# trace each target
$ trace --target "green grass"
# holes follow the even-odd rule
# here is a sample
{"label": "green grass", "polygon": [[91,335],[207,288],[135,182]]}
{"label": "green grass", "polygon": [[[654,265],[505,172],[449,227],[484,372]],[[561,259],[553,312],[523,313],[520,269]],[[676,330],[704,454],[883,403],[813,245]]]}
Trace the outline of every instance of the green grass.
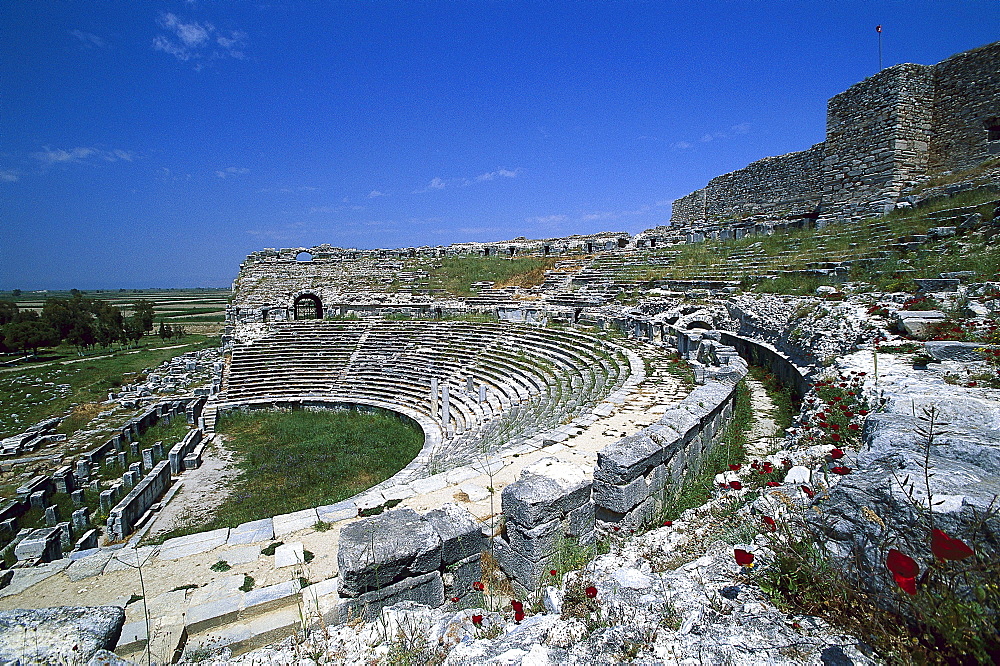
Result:
{"label": "green grass", "polygon": [[328,412],[293,411],[289,412],[232,412],[222,415],[217,424],[217,431],[225,436],[227,448],[235,453],[240,474],[231,493],[208,519],[162,537],[167,538],[209,529],[233,527],[245,522],[337,502],[348,498],[390,477],[412,460],[423,446],[423,434],[418,426],[389,413]]}
{"label": "green grass", "polygon": [[686,510],[704,505],[710,499],[715,488],[714,478],[716,474],[727,469],[729,464],[741,464],[747,461],[745,446],[748,442],[747,436],[752,428],[754,418],[749,389],[744,380],[737,387],[732,420],[720,439],[696,464],[689,467],[680,483],[672,487],[668,486],[665,492],[664,505],[661,517],[654,525],[658,525],[663,520],[675,520]]}
{"label": "green grass", "polygon": [[[72,413],[59,427],[58,432],[71,433],[87,424],[100,410],[98,403],[107,400],[107,394],[121,386],[144,378],[146,371],[177,355],[218,345],[218,338],[191,334],[182,339],[165,342],[154,336],[144,336],[139,349],[116,351],[105,357],[105,353],[82,359],[72,347],[64,345],[44,353],[41,360],[52,364],[34,363],[0,372],[0,438],[13,435],[44,419],[65,414],[76,403]],[[65,365],[60,361],[75,361]]]}
{"label": "green grass", "polygon": [[544,279],[544,271],[554,266],[558,259],[538,257],[519,257],[511,259],[496,257],[444,257],[437,260],[435,266],[429,268],[431,286],[457,296],[470,296],[474,294],[471,285],[476,282],[493,281],[496,287],[507,286],[518,286],[527,287],[540,284]]}
{"label": "green grass", "polygon": [[[937,277],[940,272],[973,270],[977,281],[997,279],[997,268],[1000,264],[1000,248],[994,240],[975,233],[926,243],[917,251],[892,251],[891,256],[883,257],[878,253],[890,250],[889,244],[904,236],[925,234],[930,227],[955,224],[934,219],[930,214],[947,209],[976,206],[987,221],[992,215],[991,202],[998,198],[997,191],[971,190],[953,196],[930,201],[916,209],[898,209],[883,217],[874,217],[852,223],[834,223],[823,228],[797,229],[776,232],[769,236],[752,236],[722,241],[707,241],[641,253],[623,264],[620,258],[610,257],[599,259],[595,265],[613,270],[619,283],[710,277],[717,279],[742,279],[743,288],[765,293],[811,294],[821,284],[833,284],[832,278],[806,276],[802,274],[784,275],[784,271],[804,271],[816,268],[815,263],[854,261],[848,278],[869,283],[877,290],[911,291],[915,289],[914,278]],[[758,275],[774,275],[774,279],[754,280]],[[889,235],[888,241],[879,238],[880,234]]]}
{"label": "green grass", "polygon": [[798,414],[801,406],[801,400],[797,399],[790,388],[782,384],[779,378],[762,367],[750,365],[749,369],[751,376],[762,384],[769,397],[775,406],[775,410],[769,415],[775,421],[776,427],[775,436],[783,433],[785,429],[790,427]]}

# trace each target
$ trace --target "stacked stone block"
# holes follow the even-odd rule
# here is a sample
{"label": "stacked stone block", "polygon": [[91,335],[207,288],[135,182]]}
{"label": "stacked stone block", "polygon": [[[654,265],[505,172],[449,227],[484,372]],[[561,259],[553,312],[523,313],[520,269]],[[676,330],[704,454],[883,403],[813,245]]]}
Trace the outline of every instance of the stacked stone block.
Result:
{"label": "stacked stone block", "polygon": [[678,482],[689,468],[696,465],[731,421],[737,383],[747,374],[747,365],[732,348],[720,344],[714,331],[698,335],[680,334],[678,339],[704,371],[705,384],[697,387],[674,408],[666,411],[657,423],[608,445],[598,452],[597,465],[594,472],[593,495],[598,524],[610,527],[633,529],[649,524],[661,512],[673,489],[673,483]]}
{"label": "stacked stone block", "polygon": [[518,480],[505,488],[502,494],[502,509],[504,517],[504,531],[493,540],[494,552],[501,567],[512,581],[516,590],[525,593],[536,589],[548,576],[548,571],[558,566],[560,551],[567,541],[587,545],[593,543],[595,518],[591,493],[592,481],[582,468],[553,458],[543,458],[524,468]]}
{"label": "stacked stone block", "polygon": [[382,608],[403,601],[413,601],[433,607],[444,605],[446,598],[465,597],[481,574],[479,561],[483,548],[482,530],[468,511],[454,505],[447,505],[423,516],[410,509],[396,509],[349,524],[340,533],[338,551],[340,607],[339,614],[341,621],[359,617],[368,620],[378,616]]}

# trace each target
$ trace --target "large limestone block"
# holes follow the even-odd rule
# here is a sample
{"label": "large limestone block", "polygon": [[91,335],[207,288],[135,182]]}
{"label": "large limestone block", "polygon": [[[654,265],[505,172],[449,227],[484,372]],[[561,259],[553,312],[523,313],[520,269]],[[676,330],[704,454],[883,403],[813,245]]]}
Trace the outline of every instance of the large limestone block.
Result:
{"label": "large limestone block", "polygon": [[936,325],[943,322],[947,319],[946,315],[942,312],[934,310],[928,310],[924,311],[900,311],[897,315],[897,328],[902,332],[919,339],[923,339],[929,337]]}
{"label": "large limestone block", "polygon": [[0,661],[7,663],[84,663],[99,650],[112,650],[118,641],[125,618],[124,609],[112,606],[96,607],[64,607],[0,611]]}
{"label": "large limestone block", "polygon": [[453,503],[447,503],[440,508],[429,511],[424,516],[438,533],[442,541],[442,561],[446,566],[472,556],[478,556],[483,550],[483,536],[481,526],[469,511]]}
{"label": "large limestone block", "polygon": [[436,571],[405,579],[383,588],[371,591],[354,598],[342,599],[337,609],[340,623],[357,618],[371,621],[380,615],[382,608],[404,601],[411,601],[435,608],[444,604],[444,587],[441,574]]}
{"label": "large limestone block", "polygon": [[508,520],[512,520],[521,526],[530,528],[555,519],[560,519],[567,513],[589,501],[592,482],[582,468],[553,458],[543,458],[523,469],[519,479],[505,488],[502,493],[502,510]]}
{"label": "large limestone block", "polygon": [[624,485],[644,475],[652,468],[660,464],[663,459],[663,447],[643,431],[620,439],[605,446],[598,453],[598,460],[593,479],[613,485]]}
{"label": "large limestone block", "polygon": [[340,591],[342,595],[350,597],[381,588],[401,580],[440,569],[442,558],[442,539],[431,523],[411,509],[396,509],[349,524],[340,533],[338,551],[338,564],[340,575]]}

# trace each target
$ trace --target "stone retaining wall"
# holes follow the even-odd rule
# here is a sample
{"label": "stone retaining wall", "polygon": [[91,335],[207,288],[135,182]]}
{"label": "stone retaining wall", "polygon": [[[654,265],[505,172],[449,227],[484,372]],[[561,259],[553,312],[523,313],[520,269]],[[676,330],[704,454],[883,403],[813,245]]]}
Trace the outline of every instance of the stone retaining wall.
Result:
{"label": "stone retaining wall", "polygon": [[171,479],[171,464],[165,460],[160,462],[110,511],[107,521],[107,532],[106,537],[108,541],[117,541],[126,538],[133,530],[136,524],[143,515],[164,493],[170,485]]}

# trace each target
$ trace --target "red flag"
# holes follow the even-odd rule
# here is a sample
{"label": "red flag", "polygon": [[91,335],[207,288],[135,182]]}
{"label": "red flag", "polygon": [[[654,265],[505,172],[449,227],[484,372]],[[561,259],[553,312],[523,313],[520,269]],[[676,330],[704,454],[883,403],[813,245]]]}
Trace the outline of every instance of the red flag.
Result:
{"label": "red flag", "polygon": [[876,27],[876,31],[877,33],[881,33],[882,31],[882,27],[881,25],[877,25]]}

